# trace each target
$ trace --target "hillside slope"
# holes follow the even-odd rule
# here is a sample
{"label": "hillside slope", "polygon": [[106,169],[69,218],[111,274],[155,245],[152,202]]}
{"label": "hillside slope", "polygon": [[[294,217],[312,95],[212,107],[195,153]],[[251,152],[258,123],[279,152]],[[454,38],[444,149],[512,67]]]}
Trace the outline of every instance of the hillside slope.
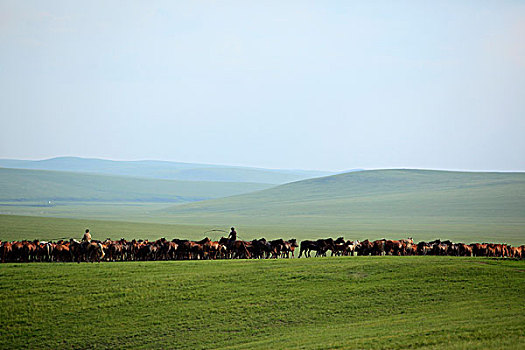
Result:
{"label": "hillside slope", "polygon": [[318,232],[323,229],[349,232],[398,233],[405,232],[417,235],[418,232],[425,232],[474,234],[478,232],[490,233],[496,240],[511,236],[515,238],[525,237],[525,173],[479,173],[415,170],[375,170],[349,173],[291,183],[252,193],[172,207],[162,212],[178,222],[212,222],[217,224],[236,223],[246,225],[270,225],[287,228],[298,227]]}
{"label": "hillside slope", "polygon": [[332,173],[321,171],[295,170],[278,170],[244,167],[163,161],[119,161],[73,157],[59,157],[43,160],[24,160],[0,159],[0,167],[26,169],[77,172],[125,176],[144,177],[150,178],[192,181],[204,181],[239,182],[281,184],[293,181],[322,176],[330,175]]}
{"label": "hillside slope", "polygon": [[0,168],[0,201],[7,202],[57,202],[61,201],[76,202],[170,202],[179,203],[221,197],[264,189],[273,186],[268,184],[216,182],[179,181],[128,177],[39,170],[11,169]]}
{"label": "hillside slope", "polygon": [[376,257],[347,257],[251,260],[124,262],[119,263],[81,264],[55,263],[1,264],[0,315],[4,332],[0,332],[0,343],[4,349],[84,349],[107,348],[130,349],[452,349],[524,349],[525,317],[523,303],[525,292],[525,261],[426,256],[412,257]]}

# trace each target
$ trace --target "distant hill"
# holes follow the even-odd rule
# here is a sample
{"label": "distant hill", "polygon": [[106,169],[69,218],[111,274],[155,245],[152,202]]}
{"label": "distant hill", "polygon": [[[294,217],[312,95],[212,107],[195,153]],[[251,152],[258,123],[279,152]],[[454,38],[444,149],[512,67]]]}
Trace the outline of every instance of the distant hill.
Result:
{"label": "distant hill", "polygon": [[141,178],[130,177],[41,170],[16,169],[0,168],[0,202],[58,202],[62,201],[75,202],[165,202],[180,203],[222,197],[264,189],[273,186],[269,184],[251,183],[183,181]]}
{"label": "distant hill", "polygon": [[161,212],[177,223],[202,223],[211,222],[219,224],[235,223],[239,225],[272,225],[281,229],[303,227],[305,231],[319,232],[326,228],[327,232],[341,231],[345,232],[372,232],[378,235],[387,235],[391,232],[405,232],[416,235],[420,232],[442,234],[462,234],[468,240],[469,235],[484,231],[484,236],[502,239],[510,236],[517,240],[520,236],[525,242],[525,173],[483,173],[416,170],[374,170],[348,173],[296,182],[275,187],[258,192],[171,207]]}
{"label": "distant hill", "polygon": [[[148,237],[159,237],[155,230],[157,224],[175,224],[183,230],[174,233],[181,237],[190,232],[195,239],[209,229],[236,227],[241,239],[261,237],[271,238],[290,237],[305,239],[342,235],[351,239],[401,238],[411,236],[416,240],[447,239],[466,242],[481,241],[505,242],[516,244],[525,244],[525,173],[488,173],[411,170],[379,170],[355,172],[300,181],[273,187],[267,184],[180,181],[34,170],[0,169],[0,214],[16,215],[49,216],[90,220],[112,220],[148,223],[152,224]],[[31,228],[37,235],[42,227]],[[50,200],[57,205],[44,206]],[[217,238],[221,233],[209,233]]]}
{"label": "distant hill", "polygon": [[92,173],[125,176],[143,177],[148,178],[193,181],[202,181],[241,182],[258,183],[279,184],[333,174],[329,172],[302,170],[278,170],[242,167],[161,161],[119,161],[73,157],[59,157],[42,160],[22,160],[0,159],[0,167],[9,168],[44,170]]}

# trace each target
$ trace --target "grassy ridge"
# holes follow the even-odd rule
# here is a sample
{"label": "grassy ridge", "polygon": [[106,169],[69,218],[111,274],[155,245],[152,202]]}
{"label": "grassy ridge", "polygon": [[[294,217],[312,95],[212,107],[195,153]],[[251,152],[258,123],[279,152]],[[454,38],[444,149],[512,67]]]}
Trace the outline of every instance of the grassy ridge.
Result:
{"label": "grassy ridge", "polygon": [[[300,240],[343,235],[350,239],[412,238],[417,240],[449,239],[458,242],[494,242],[518,245],[525,243],[525,175],[521,173],[472,173],[408,170],[383,170],[358,172],[297,182],[243,195],[173,206],[168,203],[128,202],[113,203],[109,202],[74,203],[64,201],[53,207],[28,206],[23,203],[0,205],[0,213],[14,215],[49,216],[65,218],[83,218],[86,226],[91,228],[93,220],[104,220],[112,223],[104,226],[103,238],[134,238],[185,237],[200,240],[203,232],[211,228],[237,227],[241,239],[294,237]],[[0,237],[25,238],[39,238],[43,236],[38,224],[27,226],[26,222],[39,221],[7,216],[0,217]],[[52,225],[48,219],[45,224],[50,234],[70,225],[67,220],[56,220]],[[164,227],[185,228],[171,236],[164,231]],[[134,235],[121,233],[124,224]],[[82,232],[83,226],[78,225],[73,232]]]}
{"label": "grassy ridge", "polygon": [[349,257],[268,261],[221,261],[76,264],[0,264],[0,348],[182,348],[186,349],[207,348],[349,348],[392,349],[413,347],[424,348],[523,348],[525,344],[525,273],[525,262],[467,258],[433,257]]}
{"label": "grassy ridge", "polygon": [[32,170],[0,168],[0,201],[13,202],[27,201],[32,202],[62,201],[77,202],[95,201],[148,202],[186,202],[226,196],[254,191],[270,187],[272,185],[249,183],[208,182],[164,180],[89,174],[40,170]]}
{"label": "grassy ridge", "polygon": [[380,213],[387,209],[389,215],[406,215],[409,209],[416,215],[428,215],[457,217],[466,214],[478,216],[495,215],[510,217],[523,216],[525,212],[525,173],[469,173],[415,170],[375,170],[342,174],[326,177],[300,181],[271,188],[263,191],[180,206],[173,207],[171,211],[175,214],[194,213],[225,213],[241,210],[240,214],[253,215],[259,213],[270,215],[285,211],[290,216],[309,214],[315,215],[328,214],[336,215],[351,214],[355,211],[360,214],[373,213]]}
{"label": "grassy ridge", "polygon": [[163,161],[119,161],[73,157],[58,157],[49,159],[35,161],[31,160],[18,160],[0,159],[0,167],[27,169],[32,169],[105,174],[109,175],[143,177],[148,178],[193,181],[215,181],[281,184],[308,178],[329,175],[329,172],[301,170],[276,170],[257,168],[204,164]]}
{"label": "grassy ridge", "polygon": [[357,172],[295,182],[253,193],[181,205],[162,211],[176,222],[186,223],[211,222],[222,224],[229,222],[258,226],[272,223],[276,226],[293,227],[307,227],[313,229],[331,231],[337,230],[354,233],[365,232],[370,235],[387,235],[402,232],[421,238],[433,234],[469,241],[480,239],[498,240],[503,238],[519,241],[525,239],[525,173],[476,173],[412,170],[379,170]]}

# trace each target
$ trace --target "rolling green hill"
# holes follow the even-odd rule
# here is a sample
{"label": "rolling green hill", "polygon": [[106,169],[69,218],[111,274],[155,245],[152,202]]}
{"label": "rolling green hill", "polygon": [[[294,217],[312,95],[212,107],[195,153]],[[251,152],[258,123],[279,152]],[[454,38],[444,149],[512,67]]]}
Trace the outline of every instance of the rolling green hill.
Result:
{"label": "rolling green hill", "polygon": [[339,231],[356,234],[361,238],[371,234],[376,237],[406,234],[422,239],[438,235],[468,241],[479,239],[525,241],[525,173],[486,173],[410,170],[375,170],[349,173],[291,183],[252,193],[172,207],[161,212],[179,223],[212,223],[225,225],[232,222],[245,225],[268,225],[284,231],[302,227],[306,232]]}
{"label": "rolling green hill", "polygon": [[58,157],[44,160],[30,160],[0,159],[0,167],[25,169],[63,171],[104,174],[110,175],[127,176],[190,181],[237,182],[259,183],[280,184],[315,177],[328,175],[332,173],[321,171],[297,170],[276,170],[257,168],[191,163],[146,160],[142,161],[119,161],[73,157]]}
{"label": "rolling green hill", "polygon": [[[101,226],[101,234],[115,238],[125,237],[129,238],[185,237],[196,239],[204,237],[204,231],[214,228],[226,229],[235,225],[241,239],[293,237],[303,239],[343,235],[350,239],[401,238],[411,236],[416,240],[449,239],[466,242],[493,241],[519,245],[525,243],[525,173],[482,173],[406,170],[376,170],[350,173],[296,182],[245,194],[190,203],[182,201],[211,194],[226,195],[222,186],[213,194],[210,189],[217,189],[218,183],[208,183],[203,187],[193,188],[184,186],[200,184],[195,182],[165,181],[178,190],[177,195],[183,197],[178,203],[160,186],[164,181],[155,180],[85,175],[70,184],[71,177],[58,185],[57,177],[50,187],[39,178],[36,186],[23,187],[37,180],[8,177],[8,181],[0,182],[0,189],[11,188],[9,181],[13,181],[17,187],[26,190],[30,199],[48,198],[50,188],[56,187],[64,200],[72,193],[82,193],[78,198],[97,198],[110,201],[75,202],[65,201],[49,207],[33,206],[31,202],[0,203],[0,213],[17,216],[0,216],[0,232],[4,237],[38,238],[43,234],[42,227],[46,227],[46,237],[54,237],[54,230],[81,232],[84,226],[94,227],[94,220],[105,220],[111,224]],[[69,225],[69,220],[47,219],[40,221],[19,215],[83,219],[82,224]],[[107,192],[92,191],[89,180],[111,179],[111,184],[103,182]],[[137,190],[142,198],[169,200],[178,205],[173,205],[168,202],[137,202]],[[230,190],[250,190],[259,188],[243,188],[244,184],[231,184]],[[143,182],[158,184],[148,189],[138,186]],[[126,202],[114,202],[123,192]],[[1,191],[3,198],[12,198],[5,192]],[[210,237],[217,238],[224,233],[218,233]],[[176,225],[161,227],[156,224]]]}
{"label": "rolling green hill", "polygon": [[166,180],[90,174],[37,170],[14,169],[0,168],[0,202],[33,202],[37,203],[60,202],[163,202],[179,203],[221,197],[263,189],[272,186],[267,184],[251,183],[207,182]]}
{"label": "rolling green hill", "polygon": [[525,316],[524,309],[525,262],[514,260],[425,256],[411,257],[388,257],[354,257],[236,261],[159,261],[88,264],[60,263],[0,264],[0,349],[9,349],[307,349],[524,349]]}

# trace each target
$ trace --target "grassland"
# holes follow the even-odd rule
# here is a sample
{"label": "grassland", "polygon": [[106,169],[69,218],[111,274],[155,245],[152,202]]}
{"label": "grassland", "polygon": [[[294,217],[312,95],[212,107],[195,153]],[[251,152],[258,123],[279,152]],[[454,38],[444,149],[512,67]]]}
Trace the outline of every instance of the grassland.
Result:
{"label": "grassland", "polygon": [[[76,235],[86,227],[98,227],[100,222],[105,222],[99,232],[102,238],[140,238],[178,237],[201,239],[206,231],[213,228],[227,229],[231,226],[237,227],[240,239],[294,237],[299,240],[342,235],[350,239],[413,238],[417,241],[439,238],[468,243],[477,242],[498,242],[520,245],[525,243],[525,173],[470,173],[412,170],[382,170],[357,172],[296,182],[242,195],[177,205],[165,202],[132,201],[95,201],[87,202],[61,201],[52,206],[33,205],[28,202],[0,203],[0,226],[0,239],[17,238],[64,237],[58,231]],[[22,216],[60,217],[56,221],[31,219]],[[65,219],[82,219],[79,225]],[[71,191],[81,191],[73,185]]]}
{"label": "grassland", "polygon": [[[198,240],[206,236],[216,240],[227,233],[213,230],[220,230],[227,231],[231,225],[193,224],[171,224],[151,222],[136,222],[112,220],[80,219],[12,215],[0,215],[0,240],[18,240],[25,239],[56,240],[60,238],[75,238],[80,239],[85,228],[90,228],[95,240],[108,238],[117,239],[123,238],[130,239],[138,238],[154,240],[163,237],[170,239],[175,238],[182,238]],[[235,225],[240,239],[247,240],[264,237],[268,239],[288,238],[295,238],[300,240],[323,237],[335,237],[343,235],[348,239],[379,239],[385,237],[391,239],[405,238],[411,235],[416,241],[425,240],[429,241],[438,238],[470,243],[487,241],[520,245],[524,243],[525,239],[521,233],[510,235],[504,232],[483,234],[481,230],[469,235],[464,232],[453,234],[446,232],[433,231],[423,232],[389,231],[377,232],[373,230],[355,231],[355,227],[351,230],[331,230],[330,228],[282,226]],[[436,227],[444,228],[441,224],[436,222]],[[453,230],[458,230],[458,226],[454,226]]]}
{"label": "grassland", "polygon": [[[100,220],[82,219],[67,219],[47,217],[25,216],[0,215],[0,240],[20,240],[25,239],[32,240],[36,239],[43,240],[57,240],[61,238],[67,239],[72,238],[80,239],[85,229],[89,228],[92,233],[94,239],[104,240],[106,238],[118,239],[123,238],[130,239],[147,239],[154,240],[164,237],[172,239],[176,238],[201,239],[206,235],[213,237],[213,235],[225,235],[225,233],[217,232],[204,233],[215,228],[210,226],[188,225],[176,225],[134,222]],[[222,229],[226,230],[227,226]]]}
{"label": "grassland", "polygon": [[14,169],[0,168],[0,202],[7,204],[23,204],[36,205],[51,202],[55,203],[64,202],[146,202],[177,203],[221,197],[264,189],[273,186],[268,184],[252,183],[208,182],[166,180],[90,174],[57,171]]}
{"label": "grassland", "polygon": [[398,349],[402,348],[499,349],[525,348],[525,262],[469,258],[435,257],[347,257],[266,261],[199,261],[80,264],[41,263],[0,265],[0,349],[32,348],[52,349],[83,348],[176,348],[180,349],[223,348],[233,349],[248,348],[301,348],[305,349],[342,348]]}
{"label": "grassland", "polygon": [[252,193],[175,206],[163,212],[175,222],[188,224],[213,223],[221,226],[233,221],[240,225],[262,226],[271,224],[275,227],[303,227],[312,230],[330,232],[345,232],[360,237],[374,236],[379,238],[406,233],[418,240],[438,236],[464,241],[484,240],[523,243],[525,236],[525,173],[477,173],[413,170],[378,170],[356,172],[295,182]]}

